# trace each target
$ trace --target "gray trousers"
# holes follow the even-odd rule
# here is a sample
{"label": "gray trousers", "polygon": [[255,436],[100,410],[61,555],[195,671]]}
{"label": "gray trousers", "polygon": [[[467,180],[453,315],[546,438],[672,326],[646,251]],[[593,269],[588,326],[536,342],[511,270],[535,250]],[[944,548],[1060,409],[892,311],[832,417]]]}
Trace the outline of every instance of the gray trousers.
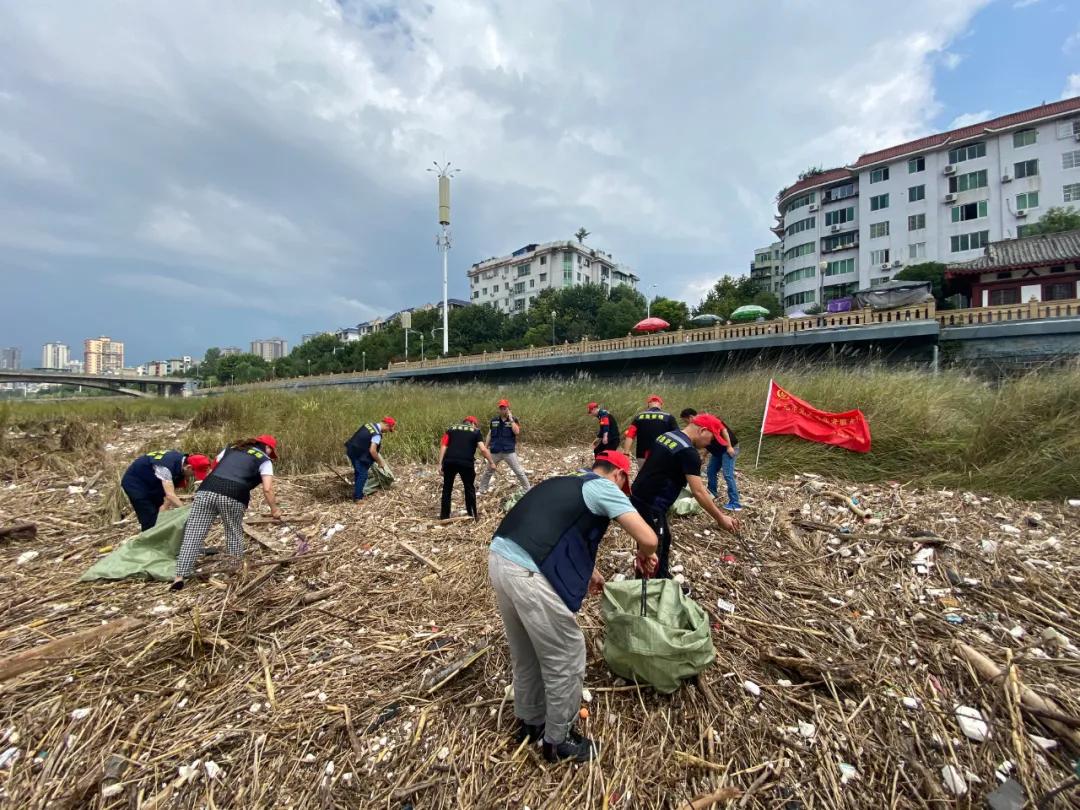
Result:
{"label": "gray trousers", "polygon": [[584,637],[574,614],[566,606],[543,574],[532,572],[494,553],[489,553],[489,577],[494,588],[512,659],[515,714],[520,720],[532,725],[545,725],[545,741],[557,744],[565,739],[579,712],[586,661]]}
{"label": "gray trousers", "polygon": [[[497,466],[500,462],[505,461],[517,478],[523,488],[527,491],[531,486],[528,478],[518,459],[516,452],[510,452],[508,453],[492,453],[493,462]],[[478,484],[478,492],[482,493],[486,492],[490,483],[493,473],[491,467],[485,467]]]}

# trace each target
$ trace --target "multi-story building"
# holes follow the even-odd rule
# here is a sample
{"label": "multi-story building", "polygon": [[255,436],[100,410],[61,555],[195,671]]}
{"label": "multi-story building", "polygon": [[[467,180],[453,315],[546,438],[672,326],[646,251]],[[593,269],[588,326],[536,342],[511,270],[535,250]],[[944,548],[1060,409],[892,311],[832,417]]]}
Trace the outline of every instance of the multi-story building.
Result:
{"label": "multi-story building", "polygon": [[66,365],[66,370],[71,373],[77,374],[81,374],[85,372],[85,366],[84,361],[76,359],[69,359]]}
{"label": "multi-story building", "polygon": [[91,374],[97,374],[120,373],[124,368],[124,343],[120,341],[115,341],[106,336],[84,339],[84,358],[86,373]]}
{"label": "multi-story building", "polygon": [[220,357],[239,355],[245,352],[239,347],[232,346],[228,347],[220,347]]}
{"label": "multi-story building", "polygon": [[470,284],[471,304],[489,304],[504,313],[524,312],[542,290],[592,284],[610,288],[614,285],[636,286],[639,277],[616,263],[609,254],[573,241],[559,241],[542,244],[529,244],[506,256],[488,259],[474,264],[467,273]]}
{"label": "multi-story building", "polygon": [[261,357],[268,362],[272,362],[287,355],[288,353],[288,345],[285,339],[277,337],[267,339],[251,341],[251,353]]}
{"label": "multi-story building", "polygon": [[21,348],[17,347],[0,347],[0,370],[16,370],[21,368]]}
{"label": "multi-story building", "polygon": [[[399,322],[403,313],[413,313],[437,310],[441,313],[442,307],[442,302],[438,301],[400,310],[385,317],[378,317],[369,321],[359,323],[354,330],[350,328],[341,329],[334,332],[338,339],[347,342],[359,339],[367,335],[376,333],[393,324]],[[450,312],[470,305],[470,302],[459,299],[449,298],[447,304]]]}
{"label": "multi-story building", "polygon": [[178,373],[186,373],[190,371],[195,364],[191,356],[184,356],[177,358],[170,358],[167,362],[167,375]]}
{"label": "multi-story building", "polygon": [[1080,97],[1048,104],[862,155],[852,165],[810,174],[782,191],[778,198],[783,250],[783,302],[788,311],[825,303],[858,289],[889,281],[905,264],[935,261],[954,263],[974,260],[990,242],[1023,236],[1026,223],[1036,220],[1046,208],[1080,202]]}
{"label": "multi-story building", "polygon": [[70,350],[68,345],[58,342],[44,344],[42,351],[42,362],[41,367],[45,369],[68,370],[68,365],[70,361]]}
{"label": "multi-story building", "polygon": [[783,296],[783,262],[782,258],[783,248],[783,242],[775,242],[767,247],[758,248],[754,253],[754,259],[750,266],[750,276],[758,282],[761,289],[773,293],[779,297]]}

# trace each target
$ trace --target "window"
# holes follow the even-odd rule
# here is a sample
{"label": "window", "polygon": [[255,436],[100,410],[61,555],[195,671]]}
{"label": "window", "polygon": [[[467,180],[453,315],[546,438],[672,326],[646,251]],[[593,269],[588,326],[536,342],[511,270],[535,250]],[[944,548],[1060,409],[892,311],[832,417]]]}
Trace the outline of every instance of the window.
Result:
{"label": "window", "polygon": [[926,258],[926,242],[921,242],[919,243],[915,243],[909,244],[909,250],[908,254],[909,260]]}
{"label": "window", "polygon": [[911,231],[925,229],[926,225],[926,216],[924,212],[919,214],[911,215],[908,216],[908,230]]}
{"label": "window", "polygon": [[870,174],[870,183],[875,183],[889,180],[889,167],[882,167],[872,170]]}
{"label": "window", "polygon": [[889,207],[889,193],[878,195],[870,197],[870,203],[871,211],[880,210]]}
{"label": "window", "polygon": [[1020,148],[1035,144],[1037,139],[1037,130],[1033,129],[1028,129],[1015,132],[1013,136],[1013,142],[1014,148]]}
{"label": "window", "polygon": [[870,287],[874,287],[879,286],[886,283],[890,281],[890,276],[884,276],[882,277],[872,278],[870,281]]}
{"label": "window", "polygon": [[478,299],[480,294],[479,291],[473,291],[472,296],[473,299]]}
{"label": "window", "polygon": [[888,264],[890,260],[890,253],[889,249],[881,249],[879,250],[872,250],[870,253],[870,261],[871,265]]}
{"label": "window", "polygon": [[785,296],[784,301],[784,306],[789,307],[814,302],[816,299],[814,290],[810,290]]}
{"label": "window", "polygon": [[516,266],[517,277],[521,277],[529,275],[531,265],[527,263]]}
{"label": "window", "polygon": [[795,198],[788,204],[787,209],[788,213],[796,209],[810,204],[815,201],[815,192],[811,192]]}
{"label": "window", "polygon": [[488,294],[488,288],[484,287],[486,288],[482,288],[481,292],[483,296],[487,296]]}
{"label": "window", "polygon": [[1016,202],[1017,210],[1026,210],[1030,208],[1035,208],[1039,207],[1039,193],[1037,190],[1018,194],[1016,198]]}
{"label": "window", "polygon": [[1075,283],[1069,282],[1056,282],[1044,285],[1042,297],[1044,301],[1049,300],[1060,300],[1073,298],[1075,294]]}
{"label": "window", "polygon": [[1021,225],[1017,227],[1017,238],[1023,238],[1031,235],[1031,231],[1035,228],[1035,224],[1028,224],[1026,225]]}
{"label": "window", "polygon": [[796,281],[807,278],[813,278],[816,274],[816,269],[813,265],[784,274],[784,284],[789,284]]}
{"label": "window", "polygon": [[853,183],[846,184],[834,187],[824,192],[822,200],[824,202],[834,201],[851,197],[857,193],[857,186]]}
{"label": "window", "polygon": [[925,157],[917,157],[908,160],[908,174],[921,172],[925,170]]}
{"label": "window", "polygon": [[890,235],[889,234],[889,224],[888,220],[883,222],[873,223],[870,224],[869,234],[871,238],[878,238]]}
{"label": "window", "polygon": [[1076,151],[1065,152],[1062,156],[1062,168],[1067,169],[1080,168],[1080,150],[1074,150]]}
{"label": "window", "polygon": [[960,252],[977,249],[984,247],[989,243],[989,231],[980,231],[957,235],[951,237],[951,252]]}
{"label": "window", "polygon": [[827,302],[836,299],[845,297],[855,292],[859,286],[858,282],[846,282],[848,283],[837,284],[823,287],[823,302]]}
{"label": "window", "polygon": [[990,290],[988,298],[990,306],[1013,305],[1020,303],[1020,290],[1015,287],[1011,288]]}
{"label": "window", "polygon": [[525,298],[519,298],[515,299],[513,307],[514,311],[519,312],[524,311],[525,307]]}
{"label": "window", "polygon": [[1063,186],[1063,198],[1064,202],[1080,201],[1080,182]]}
{"label": "window", "polygon": [[1014,176],[1018,179],[1026,177],[1038,176],[1038,159],[1032,159],[1025,161],[1014,163]]}
{"label": "window", "polygon": [[547,282],[547,273],[540,273],[539,276],[539,280],[541,284],[543,284]]}
{"label": "window", "polygon": [[983,187],[987,187],[987,169],[956,176],[950,177],[949,182],[949,186],[950,192],[956,193]]}
{"label": "window", "polygon": [[986,154],[985,142],[979,142],[955,148],[949,151],[948,156],[950,165],[982,157]]}
{"label": "window", "polygon": [[525,284],[522,280],[522,282],[516,282],[513,286],[513,292],[516,294],[520,294],[524,292],[525,288]]}
{"label": "window", "polygon": [[855,258],[846,259],[828,262],[824,275],[829,276],[851,273],[855,272]]}
{"label": "window", "polygon": [[785,231],[785,236],[787,236],[807,230],[812,229],[816,227],[816,217],[809,217],[798,221],[787,227]]}
{"label": "window", "polygon": [[529,287],[530,289],[535,288],[535,279],[530,278],[529,281]]}
{"label": "window", "polygon": [[810,254],[814,252],[815,246],[815,242],[809,242],[794,247],[785,251],[783,259],[788,260],[796,257]]}
{"label": "window", "polygon": [[496,284],[492,286],[493,293],[498,293],[499,291],[499,286],[500,285]]}
{"label": "window", "polygon": [[979,202],[956,206],[953,206],[951,210],[951,222],[961,222],[986,217],[988,213],[988,201],[979,201]]}
{"label": "window", "polygon": [[920,185],[916,186],[908,187],[908,198],[909,202],[917,202],[925,199],[925,185]]}
{"label": "window", "polygon": [[541,256],[539,259],[539,264],[542,265],[546,264],[547,260],[547,256]]}
{"label": "window", "polygon": [[857,243],[857,231],[849,231],[849,232],[833,236],[822,238],[822,251],[826,252],[850,247],[854,247]]}
{"label": "window", "polygon": [[855,208],[852,206],[849,207],[826,212],[825,217],[825,225],[828,227],[854,221],[855,217]]}

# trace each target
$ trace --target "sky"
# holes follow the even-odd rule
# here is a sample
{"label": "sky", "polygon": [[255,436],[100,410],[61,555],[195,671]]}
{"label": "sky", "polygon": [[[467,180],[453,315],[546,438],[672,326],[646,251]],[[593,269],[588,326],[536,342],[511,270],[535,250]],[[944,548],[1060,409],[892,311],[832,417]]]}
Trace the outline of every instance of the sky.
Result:
{"label": "sky", "polygon": [[294,345],[302,333],[333,329],[441,298],[433,160],[461,167],[454,181],[450,295],[467,299],[469,265],[531,243],[570,238],[580,226],[592,232],[586,244],[606,251],[641,275],[641,291],[697,302],[719,276],[746,274],[755,248],[772,242],[773,195],[806,167],[843,165],[876,148],[1080,93],[1080,0],[790,0],[656,3],[643,0],[405,0],[396,4],[363,0],[117,0],[99,3],[0,0],[0,345],[22,346],[25,367],[38,364],[42,343],[59,339],[80,356],[83,338],[104,334],[126,342],[128,365],[281,335]]}

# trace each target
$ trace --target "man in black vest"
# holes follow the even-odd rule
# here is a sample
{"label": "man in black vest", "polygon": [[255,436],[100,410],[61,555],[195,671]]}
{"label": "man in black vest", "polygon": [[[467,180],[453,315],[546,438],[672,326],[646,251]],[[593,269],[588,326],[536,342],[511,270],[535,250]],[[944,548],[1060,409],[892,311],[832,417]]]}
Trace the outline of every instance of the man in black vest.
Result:
{"label": "man in black vest", "polygon": [[156,525],[159,512],[181,507],[182,503],[176,493],[176,489],[186,486],[188,474],[199,482],[205,479],[210,470],[210,459],[203,455],[194,454],[188,455],[175,450],[150,452],[141,456],[129,465],[122,478],[121,487],[130,500],[143,532]]}
{"label": "man in black vest", "polygon": [[678,425],[673,415],[664,411],[662,398],[657,395],[651,395],[646,402],[646,410],[636,415],[625,432],[625,436],[621,450],[625,453],[629,453],[631,443],[636,439],[636,457],[640,465],[650,452],[657,437],[669,431],[678,429]]}
{"label": "man in black vest", "polygon": [[617,421],[610,413],[596,402],[590,402],[587,406],[587,412],[598,419],[598,430],[597,435],[593,442],[593,451],[595,455],[611,450],[617,452],[619,444],[619,430]]}
{"label": "man in black vest", "polygon": [[586,594],[600,594],[605,583],[595,566],[598,548],[612,518],[637,542],[638,567],[647,574],[655,570],[657,537],[628,499],[630,459],[615,450],[597,454],[592,471],[548,479],[529,490],[502,520],[494,535],[489,551],[489,572],[512,656],[515,714],[519,721],[517,741],[543,739],[543,754],[547,760],[589,761],[597,754],[597,745],[574,730],[574,722],[580,708],[585,665],[585,641],[575,616]]}
{"label": "man in black vest", "polygon": [[440,518],[447,519],[450,515],[453,485],[455,477],[460,476],[463,484],[467,514],[473,518],[477,517],[474,462],[477,449],[487,460],[489,469],[494,470],[494,463],[490,452],[484,442],[475,416],[466,416],[460,424],[450,426],[443,435],[440,445],[439,462],[443,475],[443,483]]}
{"label": "man in black vest", "polygon": [[[523,489],[527,491],[531,485],[516,453],[516,442],[521,429],[519,421],[510,410],[509,400],[503,399],[498,402],[498,414],[490,420],[488,443],[495,465],[505,461],[517,478]],[[494,472],[494,467],[485,470],[481,476],[478,487],[479,493],[484,494],[487,490]]]}
{"label": "man in black vest", "polygon": [[638,511],[654,530],[659,538],[659,566],[656,576],[669,579],[669,561],[671,538],[666,515],[684,486],[688,486],[695,499],[723,530],[736,534],[740,525],[738,520],[726,515],[717,507],[701,479],[701,461],[700,450],[706,448],[722,430],[720,420],[711,414],[704,413],[694,416],[684,430],[676,430],[663,434],[655,440],[653,448],[633,483],[632,494]]}
{"label": "man in black vest", "polygon": [[396,430],[396,421],[393,417],[387,416],[378,422],[361,425],[345,444],[346,453],[354,469],[354,501],[361,501],[364,497],[364,491],[370,468],[373,463],[383,467],[383,461],[380,453],[383,434]]}

